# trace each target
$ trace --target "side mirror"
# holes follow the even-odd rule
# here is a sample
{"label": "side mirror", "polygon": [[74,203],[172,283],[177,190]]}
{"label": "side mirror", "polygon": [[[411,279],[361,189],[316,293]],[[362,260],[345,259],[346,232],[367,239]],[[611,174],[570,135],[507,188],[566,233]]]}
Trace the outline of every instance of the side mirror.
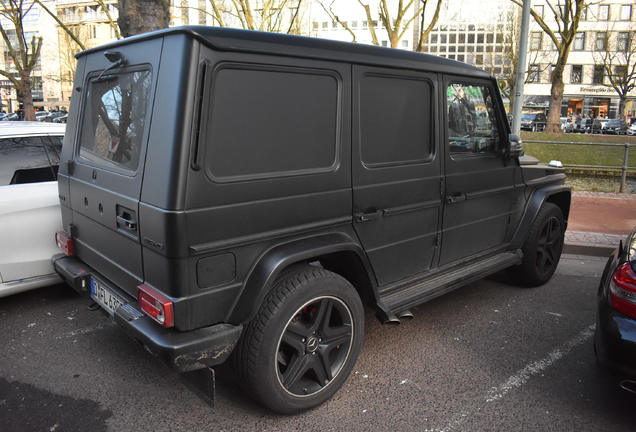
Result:
{"label": "side mirror", "polygon": [[508,139],[509,141],[509,153],[510,157],[518,158],[524,155],[523,145],[519,136],[515,134],[510,134]]}

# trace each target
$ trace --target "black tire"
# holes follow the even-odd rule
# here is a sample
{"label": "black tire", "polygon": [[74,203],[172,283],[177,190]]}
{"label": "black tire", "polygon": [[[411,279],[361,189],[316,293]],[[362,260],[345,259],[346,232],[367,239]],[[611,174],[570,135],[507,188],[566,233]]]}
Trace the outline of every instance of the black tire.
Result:
{"label": "black tire", "polygon": [[259,402],[273,411],[283,414],[292,414],[312,408],[326,401],[339,389],[349,376],[361,350],[364,332],[364,310],[358,293],[348,281],[336,274],[317,267],[306,265],[297,267],[281,276],[263,302],[256,316],[247,326],[233,355],[233,363],[245,390]]}
{"label": "black tire", "polygon": [[521,285],[529,287],[534,287],[542,285],[549,281],[557,267],[563,248],[565,225],[562,211],[557,205],[550,203],[544,203],[541,208],[531,228],[527,239],[522,249],[524,257],[521,264],[509,269],[510,276]]}

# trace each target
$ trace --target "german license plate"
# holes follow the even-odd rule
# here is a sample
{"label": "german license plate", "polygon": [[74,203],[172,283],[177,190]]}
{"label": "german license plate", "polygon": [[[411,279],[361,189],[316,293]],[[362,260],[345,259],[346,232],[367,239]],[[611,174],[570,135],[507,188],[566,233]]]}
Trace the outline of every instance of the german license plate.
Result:
{"label": "german license plate", "polygon": [[112,292],[103,284],[94,279],[91,278],[90,283],[90,294],[91,298],[95,301],[104,309],[111,315],[114,315],[116,309],[120,306],[124,305],[126,303],[124,301]]}

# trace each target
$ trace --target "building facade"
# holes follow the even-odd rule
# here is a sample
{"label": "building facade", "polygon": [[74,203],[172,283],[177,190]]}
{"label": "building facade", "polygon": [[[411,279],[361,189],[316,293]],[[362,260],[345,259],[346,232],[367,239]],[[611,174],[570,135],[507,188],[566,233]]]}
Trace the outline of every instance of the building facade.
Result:
{"label": "building facade", "polygon": [[[580,25],[570,52],[564,74],[564,95],[561,112],[561,116],[576,115],[585,117],[618,118],[619,96],[613,88],[608,86],[610,82],[607,75],[607,53],[613,54],[620,50],[636,49],[632,43],[636,29],[636,3],[632,0],[604,0],[600,2],[592,2],[583,15]],[[525,95],[524,106],[544,109],[548,107],[550,95],[550,75],[553,63],[557,57],[556,49],[547,34],[531,19],[529,39],[528,78],[524,91]],[[533,0],[533,8],[536,13],[542,16],[550,28],[557,28],[557,24],[545,0]],[[628,95],[624,115],[629,118],[636,117],[636,92],[632,91]],[[623,66],[618,59],[616,64],[609,67],[612,71]],[[635,54],[632,61],[636,60]]]}

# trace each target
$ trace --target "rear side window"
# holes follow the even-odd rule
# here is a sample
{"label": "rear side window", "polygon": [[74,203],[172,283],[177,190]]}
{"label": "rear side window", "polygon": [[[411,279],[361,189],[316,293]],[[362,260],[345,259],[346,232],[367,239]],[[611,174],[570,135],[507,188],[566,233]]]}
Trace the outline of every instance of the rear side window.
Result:
{"label": "rear side window", "polygon": [[33,136],[29,137],[13,137],[0,139],[0,185],[32,183],[56,180],[62,143],[62,136]]}
{"label": "rear side window", "polygon": [[425,162],[430,159],[433,152],[432,127],[432,84],[427,80],[405,77],[388,76],[372,74],[365,74],[360,83],[360,133],[362,161],[368,166],[377,166]]}
{"label": "rear side window", "polygon": [[82,124],[80,144],[80,157],[96,165],[107,167],[121,168],[132,171],[137,169],[145,126],[146,114],[149,102],[151,83],[151,72],[146,70],[114,74],[105,76],[98,80],[94,79],[89,81]]}
{"label": "rear side window", "polygon": [[278,67],[270,69],[250,68],[239,65],[226,65],[215,72],[210,107],[207,119],[206,152],[206,170],[209,177],[219,182],[267,178],[330,171],[337,165],[339,82],[337,76],[327,71]]}

